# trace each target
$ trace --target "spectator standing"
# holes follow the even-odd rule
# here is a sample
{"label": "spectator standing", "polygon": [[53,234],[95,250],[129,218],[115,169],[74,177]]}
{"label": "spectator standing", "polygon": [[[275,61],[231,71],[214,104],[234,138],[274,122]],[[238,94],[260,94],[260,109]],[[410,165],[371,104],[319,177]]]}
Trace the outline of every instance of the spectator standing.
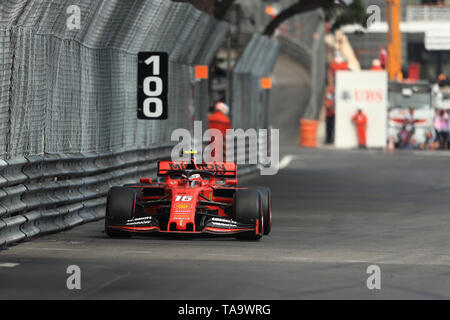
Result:
{"label": "spectator standing", "polygon": [[381,63],[379,59],[374,59],[372,62],[372,66],[370,70],[373,71],[382,71],[384,70],[381,65]]}
{"label": "spectator standing", "polygon": [[450,118],[450,110],[442,110],[443,114],[442,115],[442,125],[441,129],[443,132],[443,139],[444,149],[447,150],[449,149],[450,129],[450,122],[449,124]]}
{"label": "spectator standing", "polygon": [[331,72],[330,77],[330,83],[333,84],[335,83],[336,73],[336,72],[341,71],[345,71],[349,70],[349,65],[342,57],[338,55],[335,58],[331,64],[330,68]]}
{"label": "spectator standing", "polygon": [[407,145],[408,141],[409,133],[406,128],[407,122],[408,121],[404,120],[401,130],[398,133],[398,140],[397,147],[401,149],[405,148]]}
{"label": "spectator standing", "polygon": [[437,140],[440,142],[440,133],[441,129],[440,128],[441,124],[440,117],[440,109],[436,109],[435,112],[435,114],[433,118],[433,125],[435,132]]}
{"label": "spectator standing", "polygon": [[356,126],[357,135],[359,148],[366,148],[366,134],[367,118],[365,114],[363,113],[361,109],[358,109],[357,113],[353,116],[351,120]]}
{"label": "spectator standing", "polygon": [[448,149],[447,142],[448,142],[449,130],[448,118],[447,113],[443,110],[442,109],[440,115],[441,127],[440,125],[441,133],[441,137],[442,141],[441,145],[441,149],[445,149],[446,150]]}
{"label": "spectator standing", "polygon": [[437,109],[436,112],[434,119],[434,128],[436,132],[437,138],[439,142],[440,149],[447,149],[447,145],[449,130],[449,126],[447,114],[444,110],[441,110]]}
{"label": "spectator standing", "polygon": [[335,106],[334,91],[334,87],[330,85],[327,89],[326,97],[325,101],[326,113],[326,144],[330,144],[334,142],[335,120]]}
{"label": "spectator standing", "polygon": [[385,69],[387,64],[388,57],[388,53],[386,49],[384,47],[380,47],[379,60],[382,68]]}
{"label": "spectator standing", "polygon": [[447,81],[447,78],[445,74],[442,73],[438,75],[437,84],[438,82],[439,87],[440,87],[444,86]]}
{"label": "spectator standing", "polygon": [[224,103],[220,101],[216,103],[215,108],[215,112],[208,117],[209,123],[209,129],[218,129],[225,137],[226,131],[227,129],[231,129],[231,122],[229,116],[228,118],[229,111],[229,107]]}
{"label": "spectator standing", "polygon": [[406,117],[406,130],[410,132],[414,130],[415,128],[415,122],[416,122],[414,113],[414,108],[410,107],[412,108],[409,108],[409,112],[407,116]]}
{"label": "spectator standing", "polygon": [[[215,104],[215,112],[208,117],[209,125],[209,129],[216,129],[220,131],[222,135],[222,140],[223,144],[219,143],[218,141],[210,141],[216,144],[215,149],[222,145],[223,151],[223,158],[224,158],[226,147],[226,130],[232,128],[230,119],[228,115],[229,113],[229,107],[223,102],[220,101]],[[214,150],[211,154],[217,161],[222,161],[224,159],[216,158],[216,154]]]}

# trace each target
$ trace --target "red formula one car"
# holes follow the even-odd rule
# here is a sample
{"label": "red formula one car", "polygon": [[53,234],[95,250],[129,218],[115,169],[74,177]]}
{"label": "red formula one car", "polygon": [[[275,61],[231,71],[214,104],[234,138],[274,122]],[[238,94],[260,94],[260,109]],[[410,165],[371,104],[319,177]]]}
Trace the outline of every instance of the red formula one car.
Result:
{"label": "red formula one car", "polygon": [[258,240],[263,235],[269,234],[271,230],[271,194],[270,189],[264,187],[252,188],[237,188],[237,167],[235,163],[205,163],[197,164],[192,159],[189,163],[183,162],[159,161],[158,166],[158,182],[154,183],[149,179],[141,179],[141,183],[119,187],[112,187],[108,194],[107,200],[105,224],[106,232],[110,237],[124,237],[139,233],[198,234],[232,235],[240,239]]}

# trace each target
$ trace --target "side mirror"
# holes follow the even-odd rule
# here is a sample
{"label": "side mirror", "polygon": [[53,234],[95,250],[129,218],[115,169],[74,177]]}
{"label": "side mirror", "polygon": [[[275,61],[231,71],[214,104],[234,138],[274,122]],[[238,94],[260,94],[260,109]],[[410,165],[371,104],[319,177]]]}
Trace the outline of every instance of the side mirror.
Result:
{"label": "side mirror", "polygon": [[145,184],[150,184],[152,183],[152,179],[148,178],[141,178],[140,181],[140,183]]}

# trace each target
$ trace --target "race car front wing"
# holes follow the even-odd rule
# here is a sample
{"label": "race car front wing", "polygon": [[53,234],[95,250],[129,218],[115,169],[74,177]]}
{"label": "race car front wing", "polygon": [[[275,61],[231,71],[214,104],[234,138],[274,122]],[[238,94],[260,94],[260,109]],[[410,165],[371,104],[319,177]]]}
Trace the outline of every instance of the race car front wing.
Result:
{"label": "race car front wing", "polygon": [[249,232],[251,231],[256,232],[258,226],[245,224],[227,218],[217,217],[207,218],[202,226],[198,226],[194,231],[174,230],[166,230],[162,229],[156,217],[150,216],[145,217],[135,218],[126,221],[124,224],[111,225],[107,227],[130,232],[133,233],[164,233],[187,234],[235,234],[243,232]]}

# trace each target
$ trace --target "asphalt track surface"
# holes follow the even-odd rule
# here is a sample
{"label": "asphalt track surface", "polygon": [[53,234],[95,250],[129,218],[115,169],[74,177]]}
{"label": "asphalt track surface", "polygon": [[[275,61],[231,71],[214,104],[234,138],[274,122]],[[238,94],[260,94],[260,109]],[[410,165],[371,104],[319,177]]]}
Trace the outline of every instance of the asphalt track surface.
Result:
{"label": "asphalt track surface", "polygon": [[[435,299],[450,298],[450,175],[448,155],[440,153],[428,154],[397,153],[391,154],[379,151],[361,151],[311,150],[294,148],[283,150],[283,154],[293,154],[291,163],[276,176],[264,177],[253,175],[241,180],[243,185],[268,185],[273,191],[273,232],[259,242],[244,242],[231,239],[178,239],[140,236],[129,239],[108,239],[103,230],[103,221],[87,224],[66,232],[46,236],[27,243],[23,243],[0,252],[0,299],[386,299]],[[66,287],[66,270],[69,265],[78,265],[81,269],[81,290],[69,291]],[[381,268],[381,290],[368,290],[366,284],[368,266],[374,264]]]}

